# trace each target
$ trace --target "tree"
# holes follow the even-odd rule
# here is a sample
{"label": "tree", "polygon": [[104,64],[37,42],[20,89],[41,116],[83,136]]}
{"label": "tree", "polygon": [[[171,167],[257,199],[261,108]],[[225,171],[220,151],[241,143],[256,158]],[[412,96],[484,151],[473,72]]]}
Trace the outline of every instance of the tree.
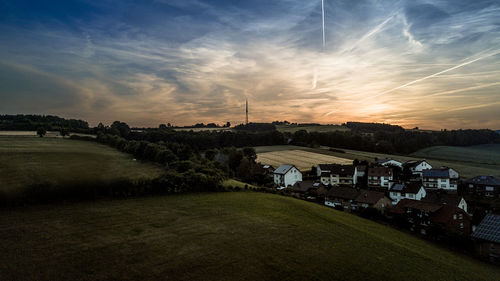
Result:
{"label": "tree", "polygon": [[229,128],[231,125],[232,124],[228,121],[225,126],[225,127]]}
{"label": "tree", "polygon": [[60,134],[64,139],[64,137],[69,135],[69,133],[68,129],[64,128],[61,128],[60,130]]}
{"label": "tree", "polygon": [[39,127],[37,130],[37,135],[40,137],[44,137],[42,136],[46,135],[46,129],[43,127]]}
{"label": "tree", "polygon": [[115,121],[111,126],[111,130],[113,130],[112,132],[116,133],[115,129],[118,131],[120,136],[125,138],[129,135],[131,130],[128,124],[124,123],[126,122]]}
{"label": "tree", "polygon": [[243,154],[249,161],[254,162],[256,160],[257,156],[255,149],[252,147],[246,147],[244,148],[243,149]]}
{"label": "tree", "polygon": [[159,127],[159,129],[167,129],[167,125],[163,124],[160,124]]}

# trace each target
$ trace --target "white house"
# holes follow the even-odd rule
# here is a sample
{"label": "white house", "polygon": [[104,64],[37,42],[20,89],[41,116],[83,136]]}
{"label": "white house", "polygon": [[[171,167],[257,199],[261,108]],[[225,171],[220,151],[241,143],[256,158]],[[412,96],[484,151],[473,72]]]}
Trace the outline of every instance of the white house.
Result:
{"label": "white house", "polygon": [[424,160],[411,160],[406,162],[405,162],[403,166],[406,168],[408,168],[412,174],[422,178],[422,174],[424,170],[432,169],[432,167],[429,163]]}
{"label": "white house", "polygon": [[366,173],[367,167],[363,165],[357,165],[359,166],[355,166],[354,174],[353,179],[353,184],[356,185],[359,180],[359,179],[364,177]]}
{"label": "white house", "polygon": [[459,176],[458,172],[450,168],[446,167],[442,167],[438,169],[430,169],[422,171],[423,184],[426,189],[440,189],[450,191],[456,191],[457,189]]}
{"label": "white house", "polygon": [[332,171],[332,168],[333,164],[318,164],[316,171],[318,177],[321,177],[322,173],[328,173]]}
{"label": "white house", "polygon": [[372,168],[368,168],[368,185],[372,187],[379,187],[383,188],[387,191],[390,187],[390,183],[393,179],[393,172],[391,168],[387,167],[370,167]]}
{"label": "white house", "polygon": [[278,167],[274,172],[274,183],[279,186],[279,190],[285,188],[289,186],[293,186],[296,182],[301,181],[302,181],[302,175],[300,171],[295,166],[286,164],[283,164]]}
{"label": "white house", "polygon": [[403,165],[401,162],[388,158],[380,158],[375,160],[375,163],[382,166],[396,166],[402,168],[402,164]]}
{"label": "white house", "polygon": [[419,183],[412,182],[414,183],[404,184],[399,183],[393,185],[390,190],[389,196],[393,201],[393,205],[396,205],[400,200],[404,199],[417,200],[419,201],[427,195],[426,191],[424,187]]}

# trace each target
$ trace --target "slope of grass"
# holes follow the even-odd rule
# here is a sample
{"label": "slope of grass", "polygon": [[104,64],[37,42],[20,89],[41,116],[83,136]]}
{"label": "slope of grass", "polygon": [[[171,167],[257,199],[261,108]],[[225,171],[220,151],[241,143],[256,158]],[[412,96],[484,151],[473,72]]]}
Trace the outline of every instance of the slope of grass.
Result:
{"label": "slope of grass", "polygon": [[0,191],[9,194],[21,192],[30,185],[44,183],[59,185],[86,182],[104,182],[119,179],[143,179],[157,176],[162,172],[157,166],[136,161],[129,155],[120,152],[112,148],[97,143],[57,138],[19,137],[2,137],[0,141]]}
{"label": "slope of grass", "polygon": [[97,202],[62,206],[39,206],[5,213],[0,216],[0,243],[2,250],[0,257],[0,276],[5,280],[232,280],[500,280],[500,269],[473,259],[439,248],[432,244],[396,230],[355,216],[325,207],[291,198],[259,193],[219,193],[215,194],[198,194]]}

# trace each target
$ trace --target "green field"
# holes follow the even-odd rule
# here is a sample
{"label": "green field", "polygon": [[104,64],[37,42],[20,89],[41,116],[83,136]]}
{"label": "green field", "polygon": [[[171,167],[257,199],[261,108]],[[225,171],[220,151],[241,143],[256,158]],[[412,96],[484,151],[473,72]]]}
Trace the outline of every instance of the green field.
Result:
{"label": "green field", "polygon": [[61,185],[73,183],[92,183],[107,182],[119,179],[146,179],[160,175],[162,169],[152,164],[146,164],[134,160],[132,156],[125,154],[107,146],[91,142],[57,138],[19,137],[0,137],[0,191],[13,196],[21,192],[30,185],[45,183],[56,185]]}
{"label": "green field", "polygon": [[287,132],[289,133],[293,133],[299,130],[305,130],[309,132],[325,132],[344,131],[349,131],[350,129],[344,126],[338,125],[325,125],[307,126],[285,125],[276,125],[277,130],[283,133]]}
{"label": "green field", "polygon": [[500,165],[500,144],[486,144],[484,145],[480,145],[465,147],[438,146],[422,149],[412,154],[412,156],[434,159],[467,162],[475,163],[479,164]]}
{"label": "green field", "polygon": [[0,217],[0,243],[2,250],[0,257],[0,275],[2,280],[500,280],[500,269],[465,256],[438,247],[430,243],[386,226],[326,207],[287,197],[260,193],[229,193],[195,194],[108,201],[55,206],[37,206],[3,213]]}
{"label": "green field", "polygon": [[[301,150],[344,158],[353,159],[366,160],[372,162],[375,157],[380,158],[391,158],[403,162],[410,160],[425,159],[434,167],[447,166],[457,170],[462,178],[470,178],[479,175],[493,175],[500,176],[500,163],[497,163],[498,159],[488,163],[488,158],[482,158],[482,160],[471,161],[470,157],[460,157],[460,153],[455,159],[448,158],[444,159],[433,159],[428,155],[419,157],[414,155],[406,156],[394,155],[345,149],[339,149],[346,153],[335,152],[329,151],[329,147],[311,148],[297,146],[283,145],[281,146],[269,146],[255,147],[257,153],[261,153],[281,151],[286,155],[287,151],[296,150]],[[490,157],[487,155],[493,155],[493,157],[498,154],[498,146],[491,150],[491,153],[488,152],[488,147],[483,147],[482,155],[485,157]],[[451,147],[455,149],[459,152],[461,148]],[[476,155],[480,155],[478,152]]]}

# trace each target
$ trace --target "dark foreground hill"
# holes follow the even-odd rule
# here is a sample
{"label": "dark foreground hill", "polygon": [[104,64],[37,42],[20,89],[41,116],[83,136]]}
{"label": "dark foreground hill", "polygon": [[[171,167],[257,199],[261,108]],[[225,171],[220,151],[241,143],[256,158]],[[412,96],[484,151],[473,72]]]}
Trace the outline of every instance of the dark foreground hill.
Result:
{"label": "dark foreground hill", "polygon": [[96,202],[54,206],[37,206],[11,211],[3,211],[0,217],[0,274],[2,280],[234,280],[500,280],[500,269],[438,247],[427,242],[388,227],[348,214],[310,203],[276,195],[241,192],[185,195]]}

